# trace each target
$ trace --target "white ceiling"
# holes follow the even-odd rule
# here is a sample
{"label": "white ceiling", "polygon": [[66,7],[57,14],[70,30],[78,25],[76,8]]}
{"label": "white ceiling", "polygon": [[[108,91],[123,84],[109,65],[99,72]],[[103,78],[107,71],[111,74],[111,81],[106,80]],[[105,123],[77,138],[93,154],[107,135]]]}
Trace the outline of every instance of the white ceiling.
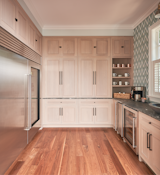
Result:
{"label": "white ceiling", "polygon": [[132,29],[140,22],[141,22],[144,17],[145,16],[153,11],[157,7],[159,0],[23,0],[39,24],[43,29],[110,29],[118,28],[121,29]]}

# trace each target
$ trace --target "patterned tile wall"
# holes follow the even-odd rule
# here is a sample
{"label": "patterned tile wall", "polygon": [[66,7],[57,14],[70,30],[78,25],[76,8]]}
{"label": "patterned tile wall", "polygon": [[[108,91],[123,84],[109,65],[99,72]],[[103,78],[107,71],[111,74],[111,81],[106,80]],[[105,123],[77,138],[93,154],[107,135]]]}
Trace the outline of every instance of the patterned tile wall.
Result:
{"label": "patterned tile wall", "polygon": [[134,86],[145,86],[146,88],[146,95],[148,95],[149,89],[149,62],[148,64],[149,58],[149,27],[159,20],[155,18],[155,11],[152,13],[143,21],[134,29]]}

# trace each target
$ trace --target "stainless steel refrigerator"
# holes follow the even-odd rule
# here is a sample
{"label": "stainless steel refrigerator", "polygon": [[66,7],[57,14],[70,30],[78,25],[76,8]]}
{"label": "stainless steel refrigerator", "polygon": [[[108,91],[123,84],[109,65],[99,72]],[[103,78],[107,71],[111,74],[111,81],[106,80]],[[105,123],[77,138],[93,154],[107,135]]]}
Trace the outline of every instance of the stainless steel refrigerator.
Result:
{"label": "stainless steel refrigerator", "polygon": [[40,91],[39,86],[40,82],[40,65],[37,64],[4,48],[0,47],[0,175],[5,173],[10,166],[20,153],[34,136],[37,132],[39,128],[36,123],[40,120],[39,108],[40,104],[39,103],[39,97]]}

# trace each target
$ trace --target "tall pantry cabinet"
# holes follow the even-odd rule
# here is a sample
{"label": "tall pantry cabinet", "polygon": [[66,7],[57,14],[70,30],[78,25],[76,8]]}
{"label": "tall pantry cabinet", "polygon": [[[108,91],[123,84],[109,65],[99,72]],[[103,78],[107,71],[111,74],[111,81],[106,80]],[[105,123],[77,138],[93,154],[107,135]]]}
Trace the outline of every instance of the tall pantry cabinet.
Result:
{"label": "tall pantry cabinet", "polygon": [[[44,126],[71,125],[71,126],[80,125],[100,125],[104,124],[111,125],[111,107],[108,106],[110,102],[107,98],[112,98],[111,73],[111,37],[43,37],[43,85],[42,89],[43,93],[43,106]],[[97,111],[97,116],[94,114],[92,122],[87,121],[81,113],[81,104],[80,102],[82,98],[88,98],[91,106],[95,102],[94,107]],[[62,110],[59,104],[65,104],[65,109]],[[64,115],[62,118],[62,111],[66,111]],[[104,99],[99,101],[98,102],[96,98]],[[99,116],[102,112],[105,115]],[[72,115],[67,115],[71,111]],[[57,116],[56,118],[54,114],[56,112]],[[96,101],[98,105],[96,108]],[[83,103],[85,105],[85,99]]]}

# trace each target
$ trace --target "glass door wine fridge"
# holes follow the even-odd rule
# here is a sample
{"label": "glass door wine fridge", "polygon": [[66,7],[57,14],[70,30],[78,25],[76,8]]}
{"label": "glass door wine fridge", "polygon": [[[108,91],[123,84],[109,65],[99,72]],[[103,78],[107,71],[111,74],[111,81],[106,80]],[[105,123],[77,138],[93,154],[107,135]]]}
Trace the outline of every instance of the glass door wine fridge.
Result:
{"label": "glass door wine fridge", "polygon": [[139,128],[138,125],[138,113],[137,111],[127,107],[128,106],[124,106],[124,121],[123,119],[124,123],[123,128],[124,137],[124,141],[127,142],[127,143],[138,156],[138,136],[139,138],[138,133]]}

